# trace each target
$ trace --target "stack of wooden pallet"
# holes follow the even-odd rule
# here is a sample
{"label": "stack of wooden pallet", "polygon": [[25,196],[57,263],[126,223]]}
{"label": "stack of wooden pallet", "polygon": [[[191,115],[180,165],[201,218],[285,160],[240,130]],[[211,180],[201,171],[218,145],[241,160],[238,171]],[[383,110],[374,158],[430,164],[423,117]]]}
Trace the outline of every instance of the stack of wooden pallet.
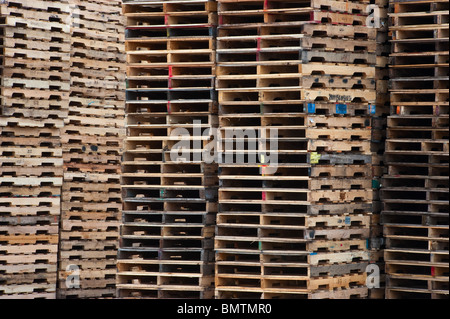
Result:
{"label": "stack of wooden pallet", "polygon": [[388,172],[383,181],[383,196],[384,208],[382,216],[386,241],[385,259],[386,265],[386,298],[448,298],[449,288],[448,264],[449,252],[449,193],[448,174],[449,152],[449,48],[449,1],[415,1],[395,0],[390,3],[390,11],[392,38],[392,51],[390,60],[391,103],[392,107],[388,122],[385,160],[388,167]]}
{"label": "stack of wooden pallet", "polygon": [[[64,182],[62,196],[61,232],[58,297],[63,298],[111,297],[115,296],[116,266],[121,209],[120,170],[122,143],[125,133],[124,125],[125,83],[124,25],[121,15],[121,1],[102,0],[86,1],[71,1],[71,18],[69,22],[71,35],[70,77],[71,81],[69,103],[69,114],[62,133],[64,168]],[[66,281],[69,275],[74,275],[74,268],[80,280],[79,287],[67,286]]]}
{"label": "stack of wooden pallet", "polygon": [[61,129],[68,112],[69,81],[70,35],[66,21],[69,16],[69,7],[67,1],[24,0],[17,2],[0,2],[0,59],[2,63],[0,67],[1,76],[0,99],[0,298],[55,298],[57,279],[57,258],[61,187],[63,178],[63,167],[61,137]]}
{"label": "stack of wooden pallet", "polygon": [[376,38],[377,46],[376,51],[377,55],[376,72],[376,108],[375,113],[372,117],[372,137],[371,141],[372,161],[372,176],[373,198],[373,205],[370,228],[370,262],[378,267],[380,274],[380,284],[379,288],[373,288],[369,290],[369,296],[373,299],[383,299],[385,294],[384,279],[384,241],[381,220],[382,203],[380,196],[381,181],[386,169],[384,162],[384,151],[386,135],[386,129],[387,117],[390,111],[388,84],[389,73],[388,64],[390,49],[388,34],[388,12],[389,0],[376,0],[373,9],[373,27],[377,30]]}
{"label": "stack of wooden pallet", "polygon": [[[376,29],[367,27],[367,3],[320,0],[307,1],[247,0],[243,1],[219,0],[219,21],[217,45],[217,89],[219,93],[219,120],[222,137],[237,127],[246,141],[247,150],[241,152],[237,147],[224,150],[226,154],[245,154],[244,161],[232,163],[225,161],[220,165],[219,211],[216,234],[216,298],[363,298],[367,296],[366,269],[369,259],[366,241],[369,237],[369,229],[372,195],[371,170],[371,139],[370,116],[374,113],[375,95]],[[254,145],[259,133],[267,138],[265,142]],[[271,143],[276,141],[274,152],[269,151]],[[260,152],[258,157],[252,159],[255,152]]]}
{"label": "stack of wooden pallet", "polygon": [[127,19],[126,46],[128,61],[128,81],[126,109],[128,133],[125,142],[122,182],[124,201],[123,221],[118,266],[118,283],[119,297],[168,298],[212,298],[214,291],[214,262],[213,243],[217,190],[217,165],[204,160],[201,152],[204,146],[210,139],[211,129],[217,126],[217,108],[214,88],[215,72],[215,46],[216,2],[204,0],[186,1],[124,1],[123,12]]}

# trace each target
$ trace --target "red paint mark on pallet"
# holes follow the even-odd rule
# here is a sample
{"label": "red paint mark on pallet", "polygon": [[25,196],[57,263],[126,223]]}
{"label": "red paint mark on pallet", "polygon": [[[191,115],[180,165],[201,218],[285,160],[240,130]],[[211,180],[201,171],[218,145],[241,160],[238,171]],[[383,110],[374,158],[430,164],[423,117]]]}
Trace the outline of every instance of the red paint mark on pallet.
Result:
{"label": "red paint mark on pallet", "polygon": [[257,40],[257,58],[256,56],[257,61],[260,61],[260,57],[261,45],[261,37],[258,37]]}
{"label": "red paint mark on pallet", "polygon": [[172,88],[172,84],[173,70],[173,66],[169,66],[168,72],[169,70],[168,83],[168,87],[170,91]]}
{"label": "red paint mark on pallet", "polygon": [[266,169],[267,165],[262,165],[260,166],[261,170],[261,175],[264,176],[265,176],[266,172]]}

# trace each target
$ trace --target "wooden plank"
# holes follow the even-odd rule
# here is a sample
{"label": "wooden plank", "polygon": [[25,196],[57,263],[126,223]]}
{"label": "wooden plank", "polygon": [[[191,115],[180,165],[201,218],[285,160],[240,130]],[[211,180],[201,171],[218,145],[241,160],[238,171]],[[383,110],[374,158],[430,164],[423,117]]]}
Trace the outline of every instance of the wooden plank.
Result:
{"label": "wooden plank", "polygon": [[43,156],[43,154],[48,154],[44,157],[61,157],[62,155],[62,149],[56,148],[50,148],[40,147],[36,148],[28,147],[30,148],[14,147],[2,147],[0,150],[2,154],[6,154],[11,153],[15,155],[13,156],[34,157],[43,157]]}
{"label": "wooden plank", "polygon": [[334,191],[318,190],[310,193],[310,200],[314,202],[320,202],[326,199],[327,201],[336,202],[350,202],[359,200],[368,201],[372,201],[373,193],[371,189],[367,190],[338,190]]}
{"label": "wooden plank", "polygon": [[354,229],[316,229],[308,233],[307,234],[307,238],[314,239],[326,239],[330,240],[335,239],[348,239],[352,236],[355,238],[368,238],[370,234],[370,228],[362,228],[358,229],[356,228]]}
{"label": "wooden plank", "polygon": [[0,251],[5,254],[8,255],[17,255],[15,254],[25,257],[25,255],[45,254],[44,251],[47,254],[56,254],[58,250],[58,246],[53,244],[38,244],[34,245],[12,245],[4,246],[0,247]]}
{"label": "wooden plank", "polygon": [[366,299],[368,295],[368,291],[369,291],[367,287],[358,287],[356,288],[344,289],[340,289],[332,291],[321,291],[315,292],[310,294],[309,298],[312,299],[351,299],[352,295],[354,298],[355,296],[360,299]]}
{"label": "wooden plank", "polygon": [[16,186],[21,186],[38,187],[46,185],[61,186],[62,184],[62,177],[53,177],[55,178],[49,177],[0,177],[0,187],[4,184]]}
{"label": "wooden plank", "polygon": [[351,251],[349,252],[327,253],[313,253],[308,256],[309,263],[312,265],[330,264],[349,263],[356,261],[369,261],[369,256],[367,251]]}
{"label": "wooden plank", "polygon": [[309,149],[312,151],[318,151],[318,149],[325,149],[326,152],[356,152],[364,154],[371,154],[370,147],[370,141],[364,140],[359,141],[359,140],[336,141],[334,140],[330,141],[326,140],[309,140]]}
{"label": "wooden plank", "polygon": [[327,189],[331,190],[346,189],[354,189],[358,187],[365,189],[372,189],[372,181],[368,179],[338,179],[327,177],[328,178],[314,179],[310,180],[310,190],[321,190]]}
{"label": "wooden plank", "polygon": [[[34,244],[38,242],[47,242],[53,244],[58,244],[59,238],[58,240],[58,235],[33,235],[29,234],[27,235],[0,235],[0,241],[2,241],[6,242],[10,245],[14,245],[18,244],[23,245],[30,244]],[[17,261],[17,263],[21,264],[25,261],[19,258]],[[55,257],[56,258],[56,254]]]}
{"label": "wooden plank", "polygon": [[48,284],[44,284],[34,283],[31,285],[9,285],[0,287],[1,291],[6,295],[15,295],[14,298],[18,298],[18,295],[23,296],[27,294],[33,294],[34,297],[38,297],[42,294],[47,297],[52,298],[54,296],[46,293],[55,293],[56,289],[56,283]]}
{"label": "wooden plank", "polygon": [[361,227],[368,227],[370,224],[370,215],[352,215],[338,216],[340,215],[334,216],[335,215],[329,216],[322,216],[308,216],[306,220],[306,226],[309,227],[348,227],[357,225]]}
{"label": "wooden plank", "polygon": [[306,138],[315,139],[321,139],[344,140],[352,140],[356,139],[363,140],[370,140],[371,136],[371,131],[367,129],[350,129],[328,128],[312,128],[307,130],[306,131]]}

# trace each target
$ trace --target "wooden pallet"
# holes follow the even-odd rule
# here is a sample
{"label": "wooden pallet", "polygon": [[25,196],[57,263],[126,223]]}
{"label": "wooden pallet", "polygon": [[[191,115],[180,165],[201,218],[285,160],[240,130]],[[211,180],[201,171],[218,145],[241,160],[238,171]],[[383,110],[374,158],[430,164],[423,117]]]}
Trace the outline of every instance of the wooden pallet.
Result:
{"label": "wooden pallet", "polygon": [[[215,75],[214,65],[215,59],[214,27],[217,23],[216,3],[212,1],[180,1],[134,2],[128,1],[123,4],[124,14],[127,20],[126,39],[128,87],[126,93],[128,134],[124,144],[124,152],[122,188],[124,208],[119,255],[118,291],[120,296],[125,298],[138,297],[146,298],[167,297],[195,298],[212,297],[213,278],[211,274],[213,253],[214,219],[212,212],[218,211],[214,200],[217,196],[217,165],[207,165],[201,161],[187,162],[174,162],[170,157],[170,150],[178,142],[168,137],[176,129],[193,130],[193,119],[202,119],[201,130],[217,125],[214,85]],[[189,152],[189,156],[195,155],[211,139],[195,136],[191,138],[193,145]]]}
{"label": "wooden pallet", "polygon": [[[1,13],[7,15],[2,20],[3,36],[2,63],[5,67],[1,85],[2,116],[1,120],[2,130],[2,194],[9,193],[11,197],[2,199],[2,219],[8,229],[2,230],[1,242],[8,242],[6,253],[9,272],[36,272],[37,278],[27,274],[7,278],[6,293],[2,288],[2,296],[17,296],[21,298],[56,297],[56,250],[58,242],[68,243],[72,241],[72,237],[110,239],[110,234],[74,232],[67,236],[66,232],[60,234],[57,225],[62,209],[79,209],[79,204],[61,205],[61,186],[66,187],[67,183],[61,184],[64,155],[71,140],[65,138],[64,125],[75,123],[79,125],[105,125],[112,121],[106,121],[75,118],[65,121],[73,114],[73,103],[84,106],[91,103],[98,108],[81,108],[74,114],[102,117],[106,109],[111,116],[118,116],[119,112],[110,110],[119,102],[111,101],[110,97],[121,97],[111,89],[123,89],[122,84],[113,85],[124,78],[109,79],[124,61],[124,55],[116,55],[117,59],[107,50],[101,56],[89,48],[99,49],[98,42],[76,41],[76,28],[71,29],[69,23],[80,24],[80,19],[69,20],[70,6],[66,1],[22,1],[17,9],[14,3],[1,4]],[[104,27],[114,30],[112,50],[120,48],[121,23],[119,18],[120,2],[97,3],[77,1],[83,20],[101,16],[102,21],[88,21],[83,27],[99,30]],[[111,157],[103,147],[119,140],[86,139],[89,146],[96,144],[106,156],[102,161],[112,161]],[[90,214],[87,221],[64,226],[78,227],[95,226],[104,230],[104,225],[90,219],[106,217]],[[109,66],[104,63],[97,67],[97,72],[87,70],[84,75],[92,79],[83,79],[77,72],[83,73],[82,67],[92,67],[94,59],[112,62]],[[104,29],[99,32],[86,32],[89,37],[103,40],[107,37]],[[107,184],[106,193],[111,190],[120,191],[117,167],[115,185]],[[81,175],[81,180],[86,181],[89,189],[90,180],[102,180],[100,176]],[[112,168],[102,167],[101,171],[106,172],[105,181],[112,180]],[[84,130],[88,134],[104,135],[103,128]],[[76,186],[76,190],[69,188],[69,199],[80,199]],[[86,215],[64,213],[62,217],[80,218]],[[53,282],[48,287],[38,284],[48,277]],[[72,81],[70,75],[71,51],[74,63]],[[87,201],[92,201],[101,193],[88,194]],[[92,280],[88,286],[92,288],[103,283]],[[118,209],[118,205],[106,204],[106,209]],[[72,167],[67,170],[86,169],[83,165]],[[117,18],[105,19],[115,10]],[[94,90],[101,88],[109,89],[102,94]],[[120,200],[120,196],[111,195],[109,200]],[[103,101],[93,101],[94,95],[99,95]],[[118,236],[118,222],[109,224],[116,226],[116,241]],[[76,173],[68,173],[69,179],[77,178]],[[54,252],[53,256],[46,257],[45,250]],[[69,98],[69,90],[79,95]],[[114,286],[115,278],[110,278],[108,284]],[[89,204],[82,208],[95,209],[94,205]],[[109,296],[114,296],[114,289],[109,288]],[[69,158],[80,161],[80,155]],[[116,252],[113,248],[109,254],[114,257]],[[85,95],[86,100],[80,99],[80,93]],[[95,257],[86,253],[85,258]],[[26,285],[30,280],[36,283]],[[31,186],[28,190],[22,186]],[[98,12],[107,13],[99,16]],[[90,290],[89,297],[94,296]],[[111,246],[103,245],[103,249]],[[40,274],[44,269],[48,272]],[[98,109],[99,104],[104,110]]]}

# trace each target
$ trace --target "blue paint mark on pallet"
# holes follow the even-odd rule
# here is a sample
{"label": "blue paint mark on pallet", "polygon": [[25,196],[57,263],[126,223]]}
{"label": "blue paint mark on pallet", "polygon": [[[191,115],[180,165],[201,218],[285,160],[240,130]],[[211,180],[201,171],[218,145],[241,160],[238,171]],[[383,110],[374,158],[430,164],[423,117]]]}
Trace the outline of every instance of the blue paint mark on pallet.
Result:
{"label": "blue paint mark on pallet", "polygon": [[347,105],[345,104],[336,104],[336,113],[339,114],[347,114]]}
{"label": "blue paint mark on pallet", "polygon": [[308,113],[311,114],[315,114],[316,112],[316,107],[315,103],[308,103]]}

